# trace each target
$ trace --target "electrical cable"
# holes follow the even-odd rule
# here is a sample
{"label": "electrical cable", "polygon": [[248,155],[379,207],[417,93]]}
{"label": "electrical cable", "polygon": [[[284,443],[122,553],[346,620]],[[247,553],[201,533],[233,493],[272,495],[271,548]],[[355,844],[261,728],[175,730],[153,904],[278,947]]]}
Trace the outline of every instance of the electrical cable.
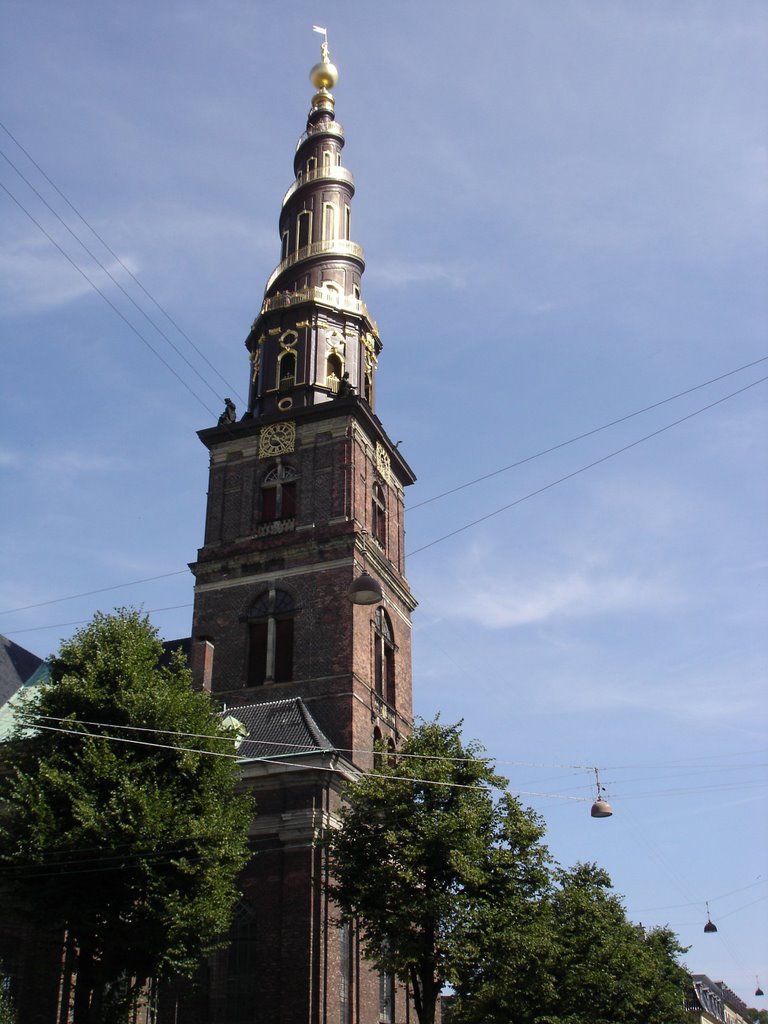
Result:
{"label": "electrical cable", "polygon": [[0,187],[25,214],[87,282],[101,297],[129,328],[202,406],[212,417],[217,418],[215,414],[206,403],[167,361],[138,329],[131,322],[76,262],[67,253],[4,184],[0,181]]}
{"label": "electrical cable", "polygon": [[408,557],[424,551],[504,512],[515,506],[587,471],[679,425],[768,380],[768,376],[757,380],[706,405],[614,451],[531,492],[434,540],[412,551],[407,552]]}
{"label": "electrical cable", "polygon": [[690,394],[768,360],[768,356],[764,356],[696,385],[597,427],[589,430],[503,467],[497,469],[407,507],[406,511],[410,512],[457,492],[552,453],[579,441]]}
{"label": "electrical cable", "polygon": [[[487,515],[413,551],[408,552],[408,556],[418,553],[437,543],[469,528],[553,487],[557,484],[565,481],[657,435],[714,406],[735,396],[764,381],[768,378],[761,378],[756,381],[680,419],[606,456],[546,485]],[[46,606],[52,604],[108,592],[114,590],[154,581],[176,575],[186,574],[189,570],[184,569],[147,578],[68,596],[49,600],[15,608],[0,611],[0,615],[10,614]],[[753,362],[727,372],[712,380],[695,386],[667,399],[645,408],[650,409],[701,388],[709,384],[725,378],[768,359],[768,357],[763,357]],[[645,409],[627,416],[582,435],[571,439],[521,461],[529,461],[549,452],[565,446],[576,440],[637,415]],[[488,477],[482,477],[462,485],[452,490],[459,490]],[[517,463],[486,475],[491,476],[523,463]],[[427,501],[432,501],[454,492],[448,491]],[[57,626],[49,627],[35,627],[35,629],[60,628]],[[70,625],[69,622],[61,625]]]}
{"label": "electrical cable", "polygon": [[134,274],[130,269],[84,216],[80,212],[28,151],[1,120],[0,126],[27,158],[82,222],[154,305],[165,317],[218,377],[221,381],[241,402],[245,401],[209,360],[201,350]]}
{"label": "electrical cable", "polygon": [[[281,755],[269,757],[245,758],[240,754],[214,751],[114,736],[103,733],[91,733],[81,730],[71,730],[37,724],[36,728],[46,731],[99,740],[110,740],[114,742],[169,750],[179,754],[190,753],[205,756],[221,757],[232,760],[264,763],[303,770],[328,772],[336,775],[341,774],[340,768],[296,763],[283,760]],[[474,790],[490,793],[493,787],[471,784],[465,784],[435,780],[369,772],[365,772],[365,777],[393,781],[409,782],[415,785],[432,785],[443,788]],[[585,803],[586,798],[538,792],[516,791],[516,795],[546,797]],[[315,753],[335,754],[336,750],[316,750]]]}
{"label": "electrical cable", "polygon": [[197,377],[213,394],[217,398],[222,400],[220,395],[210,383],[186,357],[162,329],[136,301],[95,254],[69,226],[57,212],[5,153],[0,148],[0,155],[14,170],[73,238],[81,245],[84,250],[135,308],[159,334]]}
{"label": "electrical cable", "polygon": [[[35,631],[42,631],[50,629],[67,627],[81,625],[88,623],[91,619],[83,619],[62,623],[52,624],[43,626],[29,627],[8,631],[3,635],[10,636]],[[158,608],[147,609],[145,614],[150,614],[157,613],[169,610],[177,610],[183,608],[193,607],[191,601],[173,606],[166,606]]]}
{"label": "electrical cable", "polygon": [[108,592],[114,590],[156,581],[174,576],[189,573],[189,568],[165,573],[150,577],[98,589],[64,597],[44,601],[3,611],[0,614],[9,614],[34,609],[56,603],[60,603],[80,598]]}

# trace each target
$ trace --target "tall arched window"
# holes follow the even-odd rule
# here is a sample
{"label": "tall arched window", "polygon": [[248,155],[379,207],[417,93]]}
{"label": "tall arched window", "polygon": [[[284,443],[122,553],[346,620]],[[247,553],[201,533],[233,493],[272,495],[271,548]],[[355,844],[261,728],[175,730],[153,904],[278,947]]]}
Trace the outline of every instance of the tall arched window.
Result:
{"label": "tall arched window", "polygon": [[248,612],[249,644],[247,685],[254,686],[272,682],[290,681],[293,674],[293,627],[296,610],[292,596],[284,591],[272,588],[258,596]]}
{"label": "tall arched window", "polygon": [[296,243],[297,251],[309,245],[311,237],[311,225],[312,215],[311,211],[303,210],[298,214],[297,221],[297,241]]}
{"label": "tall arched window", "polygon": [[237,905],[229,934],[230,943],[225,954],[227,959],[226,990],[225,994],[227,1019],[238,1020],[245,1018],[250,1008],[258,999],[258,949],[259,929],[253,905],[242,900]]}
{"label": "tall arched window", "polygon": [[337,209],[334,203],[323,203],[323,240],[332,240],[336,238],[337,230]]}
{"label": "tall arched window", "polygon": [[353,978],[353,938],[352,927],[349,922],[343,922],[339,928],[339,984],[340,1024],[351,1024],[352,1018],[353,994],[352,990]]}
{"label": "tall arched window", "polygon": [[262,479],[261,490],[261,521],[266,522],[294,517],[296,513],[296,503],[297,473],[293,467],[280,463],[268,471]]}
{"label": "tall arched window", "polygon": [[294,387],[296,380],[296,354],[292,349],[287,349],[279,356],[278,363],[279,391],[289,390]]}
{"label": "tall arched window", "polygon": [[374,641],[375,645],[374,660],[374,683],[376,693],[391,705],[394,705],[395,685],[395,677],[394,658],[395,648],[391,622],[385,610],[379,606],[376,611],[374,618]]}
{"label": "tall arched window", "polygon": [[382,547],[386,547],[386,508],[385,497],[383,489],[378,483],[374,483],[372,490],[372,536]]}
{"label": "tall arched window", "polygon": [[328,355],[326,365],[326,387],[333,392],[337,394],[342,376],[343,370],[341,359],[337,353],[332,353]]}

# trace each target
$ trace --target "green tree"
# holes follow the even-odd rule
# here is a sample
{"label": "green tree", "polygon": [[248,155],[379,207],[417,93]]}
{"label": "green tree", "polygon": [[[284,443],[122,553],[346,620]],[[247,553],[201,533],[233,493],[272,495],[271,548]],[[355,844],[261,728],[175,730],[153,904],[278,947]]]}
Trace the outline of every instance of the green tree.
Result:
{"label": "green tree", "polygon": [[395,758],[385,758],[375,771],[349,787],[340,827],[329,840],[330,890],[345,920],[359,921],[366,954],[376,966],[410,984],[421,1024],[433,1024],[436,998],[447,983],[455,992],[450,1012],[451,1024],[678,1024],[687,1020],[682,1003],[688,976],[676,961],[682,949],[669,929],[646,930],[630,922],[606,872],[591,863],[563,871],[551,859],[543,841],[543,821],[512,798],[476,744],[463,745],[459,727],[432,722],[419,725]]}
{"label": "green tree", "polygon": [[559,870],[556,874],[558,884],[549,898],[550,924],[554,956],[550,968],[554,982],[552,1000],[546,1005],[549,1012],[543,1019],[556,1024],[675,1024],[688,1020],[682,1005],[688,976],[676,959],[684,951],[668,928],[659,928],[648,931],[628,920],[620,897],[613,893],[610,878],[604,870],[593,864],[580,864],[568,871]]}
{"label": "green tree", "polygon": [[381,757],[377,769],[349,787],[340,827],[329,840],[330,891],[345,920],[359,920],[366,954],[376,967],[410,984],[420,1024],[433,1024],[437,998],[446,983],[459,987],[462,979],[481,973],[496,956],[494,936],[502,932],[524,936],[528,946],[535,943],[535,929],[527,912],[547,890],[550,875],[548,851],[541,841],[544,830],[541,820],[505,792],[496,800],[493,793],[507,784],[481,756],[482,750],[475,744],[463,745],[459,727],[430,722],[418,725],[395,759]]}
{"label": "green tree", "polygon": [[190,973],[228,925],[236,895],[236,876],[247,859],[247,832],[252,810],[250,799],[236,794],[237,762],[214,754],[234,754],[233,737],[224,729],[208,695],[192,690],[190,674],[179,654],[168,667],[157,667],[163,648],[150,621],[133,610],[119,610],[113,615],[99,614],[51,659],[51,681],[24,706],[23,723],[3,750],[5,768],[0,774],[0,858],[3,900],[23,906],[25,914],[66,931],[78,951],[74,1022],[122,1021],[148,979]]}

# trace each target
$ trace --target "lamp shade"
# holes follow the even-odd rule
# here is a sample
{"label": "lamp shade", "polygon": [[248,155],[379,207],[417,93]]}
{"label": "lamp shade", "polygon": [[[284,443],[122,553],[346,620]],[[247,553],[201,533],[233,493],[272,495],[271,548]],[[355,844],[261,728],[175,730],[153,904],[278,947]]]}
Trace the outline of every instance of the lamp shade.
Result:
{"label": "lamp shade", "polygon": [[363,605],[369,605],[381,602],[383,598],[381,586],[378,581],[365,571],[353,581],[348,593],[349,600],[354,604]]}
{"label": "lamp shade", "polygon": [[611,805],[605,800],[600,797],[597,798],[592,805],[590,815],[595,818],[604,818],[612,816],[613,813]]}

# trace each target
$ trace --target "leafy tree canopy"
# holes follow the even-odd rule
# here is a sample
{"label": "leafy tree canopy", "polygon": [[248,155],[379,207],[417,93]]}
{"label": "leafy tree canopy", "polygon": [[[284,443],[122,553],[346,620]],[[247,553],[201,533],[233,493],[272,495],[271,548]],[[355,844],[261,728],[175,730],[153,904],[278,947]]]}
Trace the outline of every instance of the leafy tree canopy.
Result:
{"label": "leafy tree canopy", "polygon": [[234,753],[232,738],[223,728],[209,695],[192,690],[191,674],[178,654],[168,667],[158,667],[163,647],[147,618],[125,608],[112,615],[99,614],[51,659],[51,682],[24,704],[23,723],[2,751],[4,767],[0,772],[2,897],[41,922],[64,929],[79,951],[76,1022],[120,1019],[121,1008],[146,978],[191,972],[228,924],[236,895],[235,878],[247,859],[247,831],[252,812],[251,801],[235,792],[238,775],[235,759],[212,755]]}
{"label": "leafy tree canopy", "polygon": [[620,898],[612,892],[609,876],[595,865],[581,864],[567,872],[554,864],[543,841],[543,820],[512,798],[476,743],[462,744],[460,726],[444,726],[437,721],[419,724],[396,757],[383,760],[375,771],[350,786],[340,827],[330,840],[331,892],[346,920],[359,920],[366,952],[378,968],[410,983],[421,1024],[433,1024],[436,999],[446,982],[455,990],[450,1024],[675,1024],[686,1020],[682,999],[687,976],[676,960],[682,950],[668,929],[645,930],[628,921]]}
{"label": "leafy tree canopy", "polygon": [[377,770],[350,786],[341,826],[330,839],[331,892],[347,920],[361,919],[366,953],[379,968],[410,984],[421,1024],[433,1022],[437,997],[445,984],[458,985],[464,974],[487,962],[492,950],[491,938],[500,926],[521,926],[527,910],[545,893],[549,884],[549,855],[541,840],[545,829],[540,819],[507,794],[494,801],[493,790],[506,784],[481,756],[482,751],[476,744],[463,745],[459,727],[432,722],[419,725],[404,744],[396,760],[381,757]]}

